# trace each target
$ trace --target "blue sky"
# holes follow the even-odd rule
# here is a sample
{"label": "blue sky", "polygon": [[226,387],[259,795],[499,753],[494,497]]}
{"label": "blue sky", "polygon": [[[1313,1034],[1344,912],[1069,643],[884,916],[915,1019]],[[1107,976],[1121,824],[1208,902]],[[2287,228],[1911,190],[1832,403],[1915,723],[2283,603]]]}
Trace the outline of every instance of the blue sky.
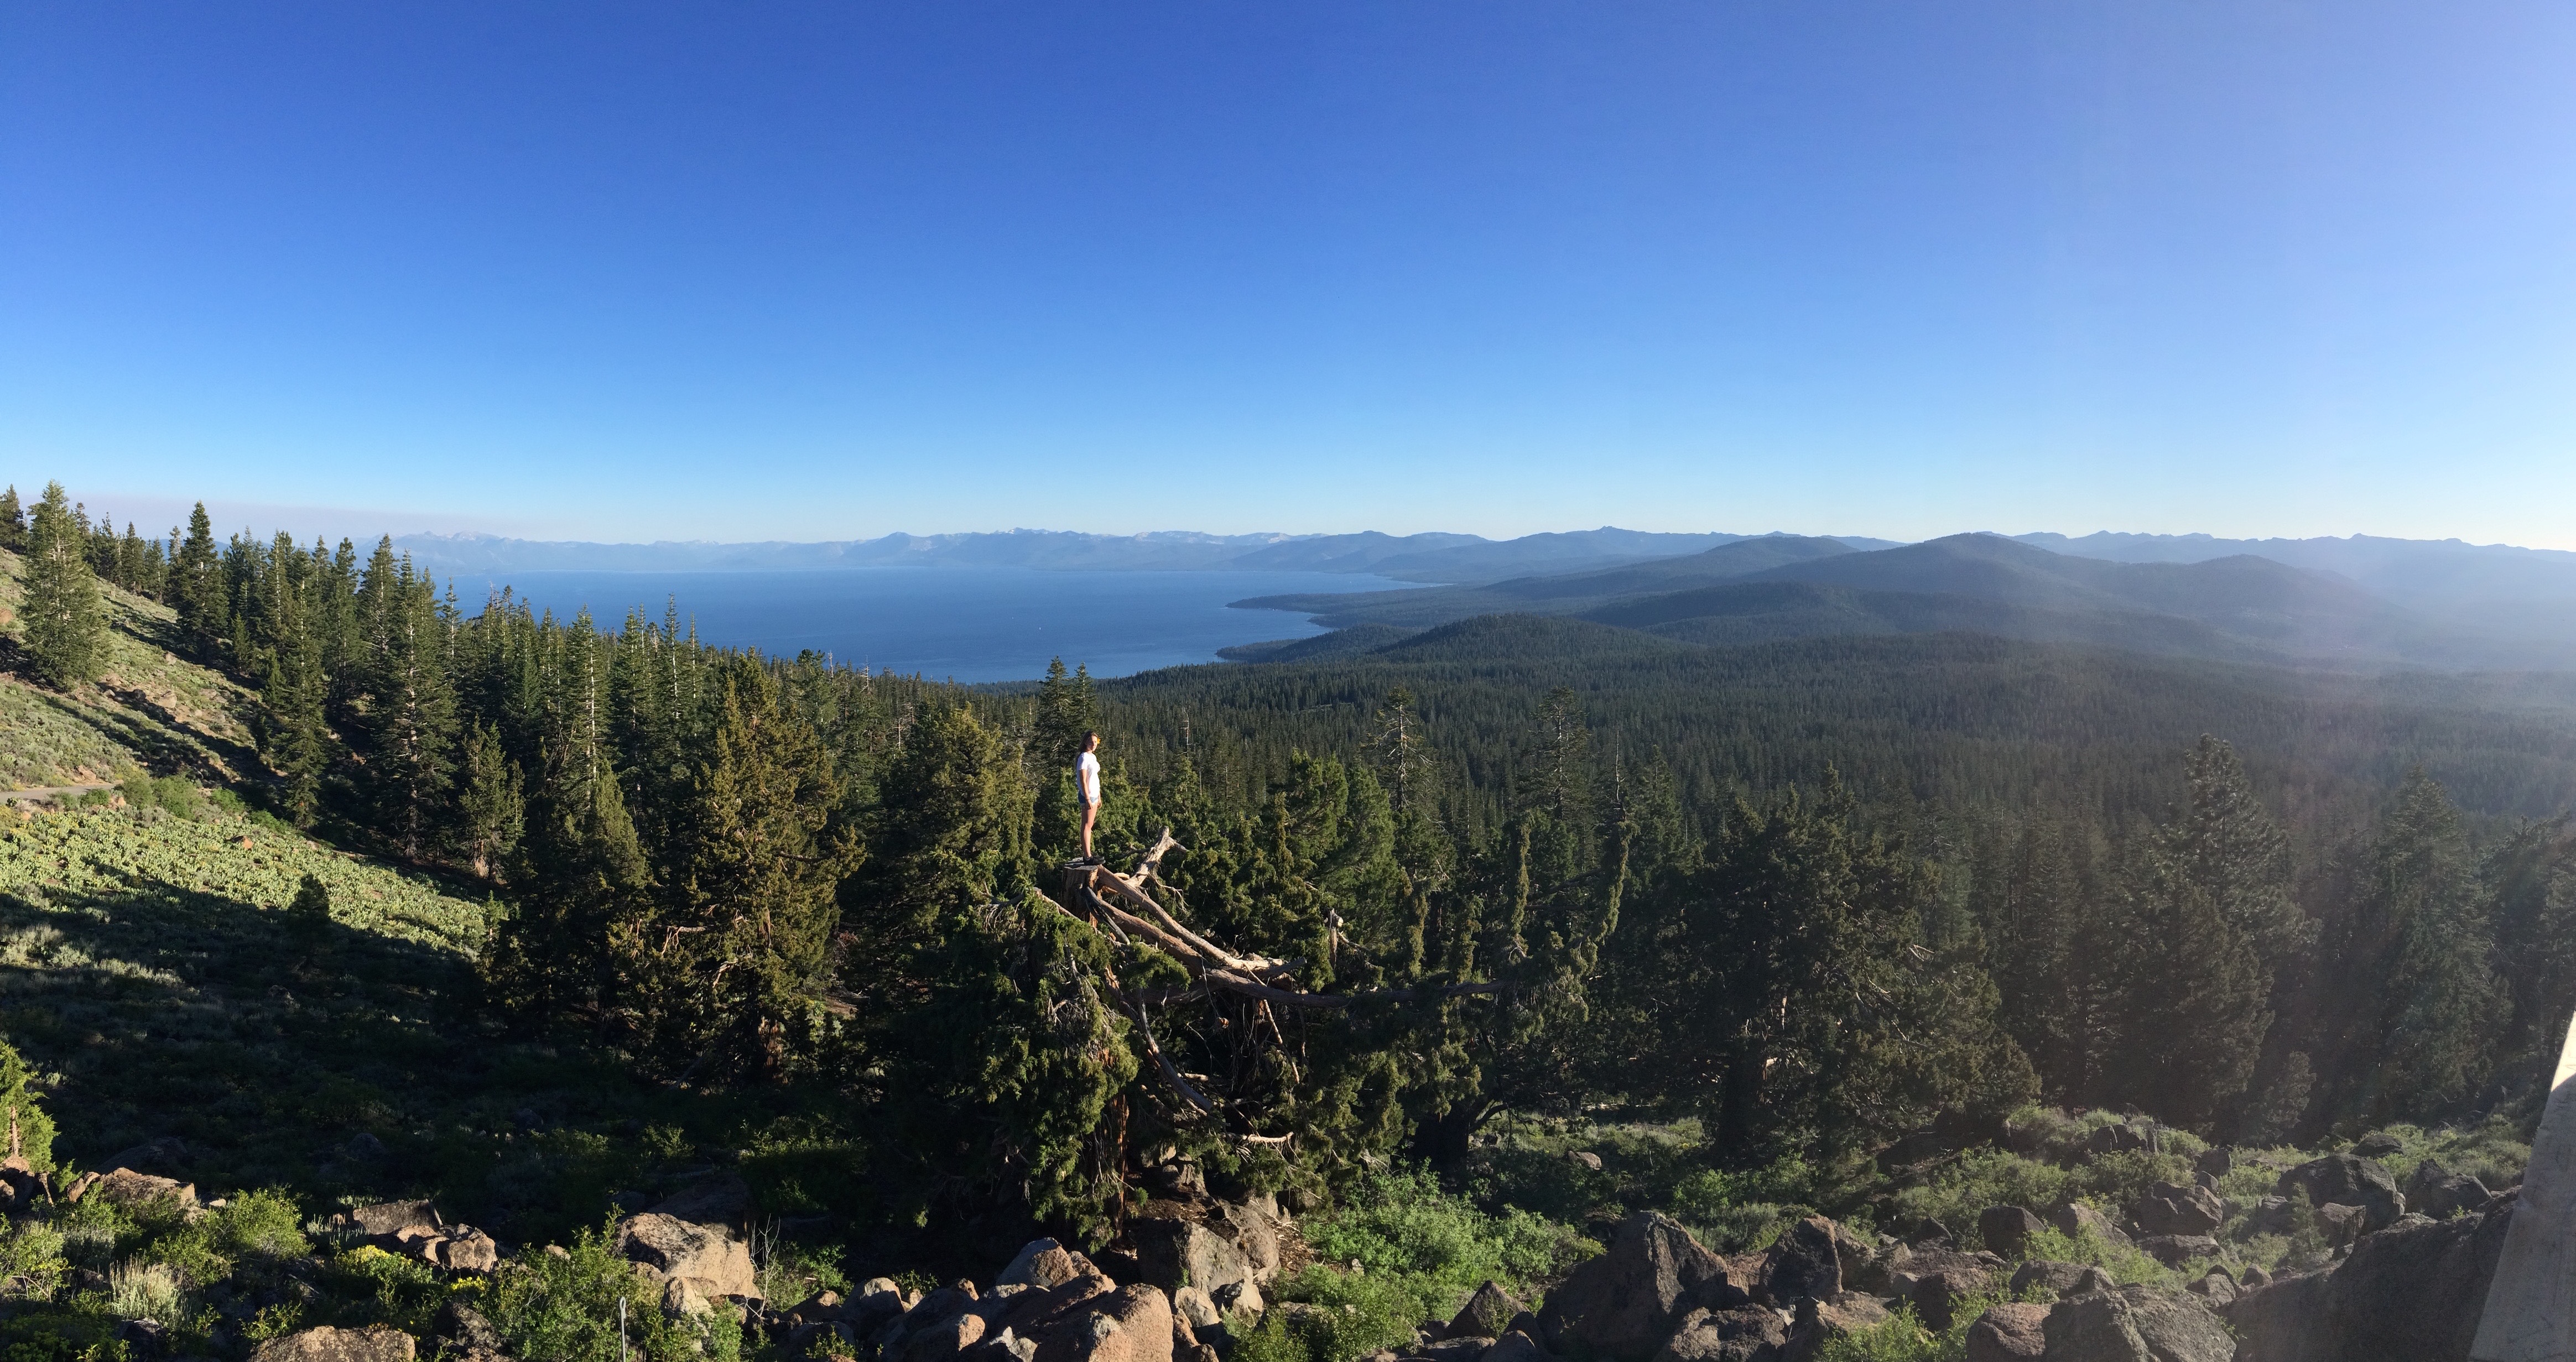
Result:
{"label": "blue sky", "polygon": [[330,528],[471,528],[591,538],[819,538],[974,529],[1783,529],[1917,538],[1966,528],[2387,534],[2576,547],[2576,7],[2543,4],[2211,3],[1373,0],[1363,3],[186,4],[0,1],[0,463],[21,486],[55,475],[96,504],[150,515],[179,495]]}

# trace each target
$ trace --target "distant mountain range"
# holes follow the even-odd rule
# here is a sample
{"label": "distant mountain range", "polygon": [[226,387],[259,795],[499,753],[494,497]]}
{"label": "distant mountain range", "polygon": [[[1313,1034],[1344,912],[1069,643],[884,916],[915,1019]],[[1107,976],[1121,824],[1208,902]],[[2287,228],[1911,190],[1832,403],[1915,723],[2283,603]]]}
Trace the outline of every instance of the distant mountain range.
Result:
{"label": "distant mountain range", "polygon": [[1179,531],[1120,536],[1033,530],[827,542],[596,544],[430,534],[395,541],[433,574],[490,577],[529,571],[732,571],[907,566],[1146,571],[1298,571],[1365,574],[1429,585],[1389,591],[1256,597],[1237,605],[1304,612],[1345,634],[1230,650],[1239,659],[1331,656],[1393,646],[1424,630],[1491,613],[1568,617],[1686,645],[1722,645],[1830,635],[1968,632],[2208,658],[2375,667],[2515,668],[2576,666],[2576,552],[2369,537],[2231,540],[2202,535],[1962,534],[1911,545],[1861,536],[1662,534],[1607,528],[1494,540],[1466,534],[1218,535]]}
{"label": "distant mountain range", "polygon": [[[1597,530],[1539,534],[1499,541],[1466,534],[1213,535],[1180,530],[1121,536],[1038,530],[923,536],[896,533],[868,541],[608,544],[520,540],[481,535],[408,534],[394,541],[422,569],[442,575],[561,570],[618,571],[734,571],[896,566],[966,566],[1077,570],[1308,571],[1375,574],[1405,581],[1448,583],[1491,581],[1532,574],[1573,572],[1689,555],[1752,537],[1735,533],[1661,534],[1606,527]],[[1895,541],[1846,536],[1841,542],[1857,548],[1890,547]]]}
{"label": "distant mountain range", "polygon": [[1831,539],[1783,536],[1743,539],[1696,554],[1612,568],[1425,589],[1251,598],[1239,606],[1300,611],[1349,633],[1228,650],[1238,660],[1286,660],[1401,647],[1417,632],[1487,614],[1563,615],[1690,645],[1731,645],[1830,635],[1965,632],[2219,659],[2369,667],[2516,668],[2576,666],[2576,554],[2393,540],[2261,541],[2261,554],[2206,537],[1965,535],[1870,550]]}

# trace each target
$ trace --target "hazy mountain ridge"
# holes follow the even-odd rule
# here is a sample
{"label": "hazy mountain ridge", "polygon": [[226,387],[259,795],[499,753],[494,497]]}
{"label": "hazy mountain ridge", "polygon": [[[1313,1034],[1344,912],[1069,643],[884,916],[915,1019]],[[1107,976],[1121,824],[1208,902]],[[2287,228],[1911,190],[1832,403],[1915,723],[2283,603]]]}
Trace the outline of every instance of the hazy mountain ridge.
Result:
{"label": "hazy mountain ridge", "polygon": [[2556,667],[2576,662],[2576,630],[2540,611],[2487,617],[2446,608],[2439,615],[2398,603],[2342,574],[2299,568],[2252,554],[2137,562],[2061,553],[2001,535],[1978,533],[1859,553],[1831,542],[1783,537],[1739,543],[1690,557],[1601,572],[1520,579],[1480,587],[1247,600],[1246,607],[1311,610],[1323,624],[1430,628],[1474,615],[1505,612],[1574,616],[1688,643],[1730,645],[1838,635],[1967,631],[2041,642],[2073,642],[2211,659],[2353,666]]}
{"label": "hazy mountain ridge", "polygon": [[[1560,574],[1680,557],[1760,536],[1727,533],[1667,534],[1603,527],[1596,530],[1540,533],[1502,541],[1469,534],[1430,532],[1400,536],[1383,533],[1218,535],[1187,531],[1161,531],[1126,536],[1038,530],[917,536],[899,532],[874,539],[809,543],[670,541],[628,544],[523,540],[476,534],[400,536],[394,542],[425,570],[440,574],[527,571],[726,571],[898,566],[1018,567],[1051,570],[1216,570],[1372,573],[1403,580],[1447,583],[1484,582],[1543,573]],[[1893,540],[1847,539],[1854,548],[1890,547]]]}

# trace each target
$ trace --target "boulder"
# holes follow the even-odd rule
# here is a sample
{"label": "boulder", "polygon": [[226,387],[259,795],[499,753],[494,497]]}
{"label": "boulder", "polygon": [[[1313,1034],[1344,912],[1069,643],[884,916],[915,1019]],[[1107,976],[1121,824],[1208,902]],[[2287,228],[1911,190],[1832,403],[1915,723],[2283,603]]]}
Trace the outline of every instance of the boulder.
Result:
{"label": "boulder", "polygon": [[1504,1333],[1483,1356],[1480,1362],[1556,1362],[1555,1358],[1529,1333],[1517,1329]]}
{"label": "boulder", "polygon": [[1039,1289],[1052,1288],[1081,1276],[1098,1275],[1097,1269],[1080,1253],[1068,1249],[1052,1238],[1042,1238],[1026,1244],[995,1279],[995,1289],[1015,1285]]}
{"label": "boulder", "polygon": [[1032,1362],[1173,1362],[1173,1328],[1168,1298],[1160,1288],[1145,1284],[1134,1284],[1089,1299],[1049,1324],[1031,1355]]}
{"label": "boulder", "polygon": [[2359,1205],[2336,1203],[2329,1203],[2316,1208],[2319,1227],[2328,1246],[2337,1247],[2352,1243],[2367,1231],[2369,1208]]}
{"label": "boulder", "polygon": [[[1641,1359],[1654,1355],[1690,1308],[1730,1309],[1750,1299],[1744,1285],[1731,1277],[1727,1262],[1698,1243],[1682,1225],[1659,1214],[1641,1211],[1620,1222],[1605,1253],[1579,1266],[1551,1291],[1537,1318],[1539,1337],[1552,1352],[1602,1358]],[[1834,1262],[1829,1243],[1823,1260]]]}
{"label": "boulder", "polygon": [[2407,1207],[2436,1220],[2483,1206],[2492,1194],[2475,1176],[2449,1174],[2437,1161],[2426,1159],[2421,1161],[2405,1185],[2403,1193]]}
{"label": "boulder", "polygon": [[2051,1307],[2027,1303],[2001,1303],[1990,1308],[1972,1324],[1965,1338],[1965,1362],[2020,1362],[2042,1358],[2046,1347],[2045,1324]]}
{"label": "boulder", "polygon": [[1215,1293],[1228,1286],[1254,1280],[1254,1268],[1232,1239],[1199,1222],[1175,1215],[1134,1218],[1127,1223],[1125,1237],[1139,1266],[1140,1280],[1168,1292],[1192,1284]]}
{"label": "boulder", "polygon": [[2365,1233],[2389,1227],[2405,1210],[2405,1201],[2392,1176],[2382,1164],[2351,1154],[2330,1154],[2285,1171],[2279,1178],[2275,1193],[2286,1196],[2295,1188],[2304,1190],[2312,1204],[2321,1208],[2334,1204],[2358,1205],[2366,1208]]}
{"label": "boulder", "polygon": [[2174,1267],[2195,1259],[2217,1258],[2221,1247],[2213,1237],[2206,1235],[2185,1235],[2161,1234],[2148,1236],[2138,1242],[2138,1247],[2164,1265]]}
{"label": "boulder", "polygon": [[1273,1219],[1257,1206],[1248,1203],[1220,1202],[1208,1223],[1209,1230],[1230,1241],[1250,1270],[1250,1280],[1257,1284],[1268,1284],[1276,1279],[1280,1265],[1277,1230]]}
{"label": "boulder", "polygon": [[1048,1288],[1022,1290],[1000,1299],[998,1306],[986,1313],[985,1344],[977,1350],[978,1358],[997,1357],[1009,1348],[995,1346],[1005,1337],[1034,1347],[1037,1339],[1116,1290],[1104,1275],[1084,1275]]}
{"label": "boulder", "polygon": [[432,1323],[433,1341],[453,1353],[480,1351],[496,1354],[502,1350],[503,1341],[498,1331],[482,1313],[462,1300],[452,1300],[439,1310]]}
{"label": "boulder", "polygon": [[124,1168],[117,1168],[100,1175],[87,1191],[118,1206],[136,1206],[147,1205],[167,1199],[173,1201],[183,1212],[197,1210],[199,1203],[194,1185],[170,1178],[147,1174]]}
{"label": "boulder", "polygon": [[1788,1328],[1775,1310],[1755,1304],[1724,1310],[1693,1309],[1676,1332],[1654,1356],[1654,1362],[1769,1362],[1789,1340]]}
{"label": "boulder", "polygon": [[1171,1294],[1171,1304],[1176,1316],[1187,1319],[1194,1330],[1208,1329],[1222,1324],[1223,1317],[1206,1291],[1195,1286],[1182,1288]]}
{"label": "boulder", "polygon": [[2132,1208],[2131,1217],[2147,1235],[2195,1236],[2211,1234],[2224,1222],[2225,1212],[2220,1198],[2206,1187],[2159,1181],[2152,1185]]}
{"label": "boulder", "polygon": [[[969,1311],[961,1311],[943,1318],[907,1328],[901,1344],[901,1362],[941,1362],[958,1357],[981,1341],[986,1332],[986,1320],[982,1315]],[[1164,1327],[1168,1332],[1170,1326],[1167,1318]],[[1168,1357],[1169,1341],[1167,1337],[1165,1346]]]}
{"label": "boulder", "polygon": [[490,1235],[478,1229],[460,1226],[454,1227],[439,1248],[437,1264],[447,1270],[487,1274],[497,1270],[501,1260],[500,1246]]}
{"label": "boulder", "polygon": [[2045,1346],[2042,1356],[2049,1362],[2232,1362],[2236,1346],[2224,1320],[2194,1296],[2140,1286],[2079,1294],[2051,1308],[2044,1325]]}
{"label": "boulder", "polygon": [[363,1330],[345,1330],[326,1326],[298,1331],[263,1341],[251,1354],[252,1362],[414,1362],[417,1353],[416,1342],[409,1334],[381,1326]]}
{"label": "boulder", "polygon": [[2088,1234],[2105,1246],[2124,1246],[2130,1243],[2128,1237],[2102,1213],[2088,1203],[2077,1201],[2061,1202],[2048,1215],[2051,1226],[2071,1239],[2080,1239]]}
{"label": "boulder", "polygon": [[1992,1281],[1987,1273],[1950,1268],[1923,1275],[1915,1281],[1906,1298],[1918,1318],[1929,1328],[1937,1332],[1946,1331],[1953,1323],[1958,1306],[1971,1298],[1987,1294],[1992,1288]]}
{"label": "boulder", "polygon": [[2084,1147],[2087,1152],[2096,1156],[2115,1153],[2148,1150],[2157,1143],[2151,1123],[2141,1122],[2124,1122],[2096,1128],[2086,1139]]}
{"label": "boulder", "polygon": [[1807,1216],[1789,1227],[1765,1253],[1760,1274],[1761,1295],[1773,1304],[1787,1305],[1802,1299],[1835,1301],[1843,1292],[1841,1241],[1846,1238],[1837,1223],[1823,1216]]}
{"label": "boulder", "polygon": [[1461,1335],[1446,1337],[1417,1347],[1413,1355],[1431,1362],[1478,1362],[1497,1341],[1492,1337],[1479,1335]]}
{"label": "boulder", "polygon": [[2224,1146],[2215,1146],[2203,1151],[2194,1161],[2194,1172],[2216,1178],[2224,1177],[2233,1170],[2234,1162],[2232,1152]]}
{"label": "boulder", "polygon": [[616,1242],[620,1255],[651,1270],[657,1281],[686,1280],[690,1288],[709,1300],[720,1298],[758,1299],[760,1294],[747,1246],[720,1227],[701,1225],[648,1211],[618,1222]]}
{"label": "boulder", "polygon": [[2008,1289],[2011,1296],[2022,1297],[2037,1289],[2057,1299],[2084,1289],[2106,1289],[2109,1284],[2097,1268],[2088,1265],[2054,1260],[2032,1259],[2023,1263],[2010,1278]]}
{"label": "boulder", "polygon": [[2022,1256],[2030,1239],[2048,1228],[2047,1223],[2033,1211],[2021,1206],[1995,1206],[1981,1211],[1978,1218],[1978,1233],[1985,1247],[2007,1257],[2017,1258]]}
{"label": "boulder", "polygon": [[432,1201],[426,1199],[377,1203],[354,1208],[333,1217],[326,1224],[369,1237],[393,1236],[406,1228],[438,1229],[444,1224]]}
{"label": "boulder", "polygon": [[1512,1320],[1527,1309],[1523,1304],[1493,1281],[1489,1280],[1481,1285],[1448,1323],[1446,1332],[1451,1336],[1482,1336],[1498,1340],[1509,1328]]}
{"label": "boulder", "polygon": [[2285,1279],[2244,1292],[2227,1311],[2244,1342],[2238,1362],[2457,1362],[2468,1357],[2515,1205],[2509,1198],[2488,1209],[2437,1222],[2422,1222],[2362,1236],[2333,1271]]}
{"label": "boulder", "polygon": [[1890,1312],[1874,1298],[1855,1294],[1834,1303],[1809,1299],[1800,1304],[1788,1341],[1778,1352],[1782,1362],[1809,1362],[1834,1340],[1884,1323]]}
{"label": "boulder", "polygon": [[2185,1290],[2206,1300],[2214,1307],[2223,1308],[2234,1300],[2238,1292],[2237,1282],[2224,1271],[2214,1268],[2198,1279],[2186,1284]]}
{"label": "boulder", "polygon": [[2401,1139],[2385,1131],[2367,1133],[2351,1147],[2350,1153],[2364,1159],[2383,1160],[2401,1153],[2404,1147]]}

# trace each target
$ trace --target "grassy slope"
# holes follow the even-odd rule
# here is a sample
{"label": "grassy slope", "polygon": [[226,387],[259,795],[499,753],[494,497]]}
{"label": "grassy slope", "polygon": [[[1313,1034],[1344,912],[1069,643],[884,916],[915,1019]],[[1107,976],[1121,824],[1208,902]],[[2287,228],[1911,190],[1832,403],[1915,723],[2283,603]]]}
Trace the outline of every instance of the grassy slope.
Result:
{"label": "grassy slope", "polygon": [[0,551],[0,606],[6,609],[4,656],[12,671],[0,677],[0,784],[15,788],[112,782],[140,763],[164,774],[182,770],[210,780],[238,779],[258,769],[247,723],[248,693],[226,677],[175,657],[175,617],[167,607],[112,588],[104,588],[112,627],[101,681],[63,695],[22,678],[16,615],[22,597],[17,556]]}
{"label": "grassy slope", "polygon": [[[749,1133],[739,1119],[697,1098],[635,1083],[607,1052],[507,1042],[478,1010],[472,960],[487,931],[485,904],[472,888],[325,844],[224,798],[176,798],[185,814],[103,793],[76,807],[0,808],[0,1028],[42,1074],[61,1132],[56,1157],[89,1165],[146,1140],[177,1134],[197,1153],[184,1171],[212,1193],[277,1184],[314,1203],[436,1193],[449,1208],[516,1237],[554,1237],[597,1218],[618,1188],[642,1188],[694,1162],[697,1139],[730,1147]],[[114,629],[106,677],[66,694],[0,675],[0,773],[15,788],[114,781],[147,772],[180,774],[210,793],[259,770],[244,721],[250,698],[235,682],[171,655],[171,612],[151,602],[110,591]],[[282,910],[308,872],[331,891],[333,924],[319,940],[296,933]],[[16,560],[0,553],[0,605],[17,600]],[[353,1152],[372,1134],[387,1153]]]}

